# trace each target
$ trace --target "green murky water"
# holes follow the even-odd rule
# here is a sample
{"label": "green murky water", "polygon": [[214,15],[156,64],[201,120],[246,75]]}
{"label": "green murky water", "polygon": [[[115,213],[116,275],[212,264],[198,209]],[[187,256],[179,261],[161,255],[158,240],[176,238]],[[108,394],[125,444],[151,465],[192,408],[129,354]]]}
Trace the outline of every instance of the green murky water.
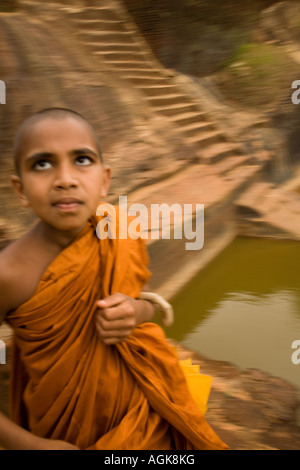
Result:
{"label": "green murky water", "polygon": [[291,358],[293,353],[292,342],[300,339],[300,243],[294,242],[245,238],[239,237],[219,256],[190,282],[183,291],[172,300],[175,312],[175,325],[166,329],[167,336],[176,339],[187,347],[195,350],[212,359],[228,361],[242,368],[257,368],[288,380],[300,388],[300,365],[293,365]]}

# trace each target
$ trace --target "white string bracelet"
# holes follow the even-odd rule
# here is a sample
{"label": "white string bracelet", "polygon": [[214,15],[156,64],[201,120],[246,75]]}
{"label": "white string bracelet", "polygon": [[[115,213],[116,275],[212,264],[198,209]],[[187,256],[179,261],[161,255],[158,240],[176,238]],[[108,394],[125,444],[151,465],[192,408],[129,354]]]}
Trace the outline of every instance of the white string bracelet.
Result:
{"label": "white string bracelet", "polygon": [[139,299],[149,301],[156,306],[157,309],[163,313],[163,316],[162,321],[163,325],[167,327],[172,325],[174,321],[174,314],[173,307],[162,297],[158,294],[149,292],[141,292],[139,296]]}

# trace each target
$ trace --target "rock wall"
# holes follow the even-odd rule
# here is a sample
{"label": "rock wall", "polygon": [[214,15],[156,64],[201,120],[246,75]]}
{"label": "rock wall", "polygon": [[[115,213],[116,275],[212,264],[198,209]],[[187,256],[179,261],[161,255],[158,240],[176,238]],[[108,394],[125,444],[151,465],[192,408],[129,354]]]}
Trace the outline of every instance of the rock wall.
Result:
{"label": "rock wall", "polygon": [[0,121],[1,135],[0,149],[1,153],[0,166],[1,216],[12,229],[11,238],[16,233],[21,233],[32,221],[32,216],[20,208],[10,188],[9,176],[13,170],[11,155],[14,135],[18,126],[23,119],[35,111],[52,106],[60,106],[72,108],[86,116],[95,127],[103,145],[106,164],[113,165],[113,179],[109,197],[113,199],[119,194],[127,194],[146,181],[169,172],[169,155],[175,155],[178,160],[189,153],[188,146],[177,140],[171,125],[166,121],[162,127],[160,119],[155,116],[141,99],[139,91],[131,87],[124,87],[117,72],[111,73],[99,56],[96,63],[76,38],[73,29],[64,19],[62,14],[51,8],[43,13],[41,9],[39,18],[23,12],[0,16],[0,37],[1,79],[6,82],[7,92],[7,105],[1,107]]}
{"label": "rock wall", "polygon": [[205,76],[214,73],[219,66],[238,45],[251,35],[253,25],[257,19],[259,12],[273,4],[275,0],[266,0],[244,1],[242,9],[240,3],[235,0],[211,2],[207,0],[196,1],[192,0],[146,0],[142,2],[138,0],[123,0],[128,9],[133,16],[158,57],[166,67],[174,68],[184,73],[199,76]]}
{"label": "rock wall", "polygon": [[18,3],[17,0],[1,0],[0,3],[0,11],[8,12],[11,11],[15,11],[18,5],[16,4]]}
{"label": "rock wall", "polygon": [[[207,105],[213,107],[213,100],[228,104],[227,109],[218,109],[219,119],[228,120],[228,116],[241,111],[248,115],[252,125],[242,130],[240,116],[230,126],[240,132],[240,137],[254,154],[257,141],[263,150],[273,154],[273,158],[266,168],[265,176],[276,183],[280,183],[293,175],[296,166],[300,164],[298,139],[299,119],[298,108],[291,103],[291,86],[293,81],[298,79],[299,49],[299,21],[300,2],[296,0],[285,2],[276,2],[269,0],[243,1],[243,9],[235,0],[213,3],[203,0],[195,2],[194,0],[151,2],[147,0],[141,3],[136,0],[123,0],[128,9],[135,19],[159,60],[166,66],[189,75],[194,84],[194,93],[200,100],[207,101]],[[238,52],[252,45],[258,56],[250,59],[254,62],[248,64]],[[222,75],[220,72],[228,60],[232,62],[227,72]]]}

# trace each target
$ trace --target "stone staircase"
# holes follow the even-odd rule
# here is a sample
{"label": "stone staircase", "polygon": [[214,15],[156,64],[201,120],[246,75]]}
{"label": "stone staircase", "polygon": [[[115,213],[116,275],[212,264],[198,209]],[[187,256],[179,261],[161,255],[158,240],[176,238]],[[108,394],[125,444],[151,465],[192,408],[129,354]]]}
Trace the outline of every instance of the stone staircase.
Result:
{"label": "stone staircase", "polygon": [[[232,141],[213,116],[201,107],[201,97],[189,93],[174,71],[166,70],[157,60],[132,19],[120,1],[115,0],[109,1],[103,0],[100,6],[83,7],[66,2],[62,4],[42,4],[38,1],[22,2],[28,19],[37,17],[27,12],[40,14],[45,8],[55,24],[55,13],[64,19],[69,40],[75,50],[81,48],[85,53],[85,61],[102,70],[110,76],[118,78],[122,92],[129,88],[137,92],[138,99],[145,103],[145,110],[158,116],[162,126],[167,125],[173,128],[177,137],[188,144],[192,158],[187,151],[186,159],[180,167],[180,171],[174,171],[174,164],[170,155],[170,165],[164,169],[162,180],[152,181],[128,193],[128,204],[144,203],[147,207],[155,203],[180,204],[205,204],[206,240],[205,247],[218,238],[225,238],[225,232],[229,229],[229,238],[236,233],[255,236],[299,239],[300,230],[296,220],[299,215],[299,197],[283,190],[279,192],[271,185],[262,182],[262,169],[268,161],[267,155],[262,159],[247,155],[242,147]],[[168,254],[164,241],[159,240],[149,244],[152,259],[165,260],[161,276],[167,278],[174,270],[174,264],[167,262]],[[170,255],[181,253],[178,263],[189,259],[192,264],[196,258],[194,252],[186,253],[183,240],[181,246],[169,244]],[[44,19],[40,15],[38,28],[42,28]],[[19,25],[16,23],[11,31],[15,35]],[[153,267],[154,275],[160,270]],[[158,285],[162,285],[163,279],[159,279]],[[27,40],[29,50],[32,47]],[[118,200],[110,200],[112,204]]]}
{"label": "stone staircase", "polygon": [[294,240],[300,241],[300,196],[295,192],[290,191],[283,188],[279,188],[269,183],[260,182],[251,186],[235,203],[238,216],[239,226],[239,234],[244,235],[258,237],[274,238]]}
{"label": "stone staircase", "polygon": [[[202,108],[200,99],[189,93],[185,87],[176,79],[181,75],[173,70],[165,69],[154,55],[144,37],[124,6],[121,0],[102,0],[99,7],[99,2],[90,0],[83,2],[79,0],[66,0],[61,3],[50,3],[44,4],[37,0],[27,0],[20,2],[24,10],[37,17],[45,12],[49,15],[53,12],[60,15],[64,14],[68,27],[72,26],[74,37],[74,48],[77,42],[86,52],[86,59],[91,61],[94,65],[122,81],[124,89],[133,89],[139,94],[141,102],[145,101],[145,109],[148,109],[161,119],[162,126],[166,125],[171,126],[177,138],[182,140],[191,150],[185,154],[186,165],[199,164],[213,166],[214,171],[219,174],[221,178],[235,175],[237,168],[246,167],[256,176],[258,163],[253,156],[249,156],[242,145],[232,141],[220,123],[206,111]],[[186,168],[184,163],[173,162],[180,169]]]}
{"label": "stone staircase", "polygon": [[65,9],[66,14],[71,18],[74,24],[77,36],[94,58],[99,61],[99,65],[105,63],[105,67],[113,74],[118,74],[128,86],[140,91],[142,99],[157,113],[172,124],[178,133],[194,150],[195,156],[195,162],[209,164],[227,160],[224,164],[228,171],[238,165],[252,164],[250,158],[244,155],[244,151],[239,145],[232,143],[220,126],[201,108],[201,103],[192,96],[182,87],[176,83],[175,77],[178,72],[167,70],[159,63],[131,17],[120,1],[103,1],[99,7],[92,6],[80,9]]}

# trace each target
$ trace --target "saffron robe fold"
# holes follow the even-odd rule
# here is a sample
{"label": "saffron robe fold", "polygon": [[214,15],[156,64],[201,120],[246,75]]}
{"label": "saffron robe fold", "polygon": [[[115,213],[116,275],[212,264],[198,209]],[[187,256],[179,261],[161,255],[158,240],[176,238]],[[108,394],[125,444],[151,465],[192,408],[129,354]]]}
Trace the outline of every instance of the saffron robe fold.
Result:
{"label": "saffron robe fold", "polygon": [[98,337],[95,328],[96,301],[118,292],[138,298],[140,291],[151,275],[148,269],[148,254],[143,240],[98,239],[95,232],[97,219],[93,218],[73,243],[61,252],[44,273],[33,297],[6,318],[14,330],[14,351],[11,390],[12,420],[39,436],[68,441],[82,449],[115,450],[223,449],[227,448],[210,427],[190,395],[185,378],[174,353],[167,343],[160,327],[151,323],[140,325],[126,341],[113,346],[105,346]]}

